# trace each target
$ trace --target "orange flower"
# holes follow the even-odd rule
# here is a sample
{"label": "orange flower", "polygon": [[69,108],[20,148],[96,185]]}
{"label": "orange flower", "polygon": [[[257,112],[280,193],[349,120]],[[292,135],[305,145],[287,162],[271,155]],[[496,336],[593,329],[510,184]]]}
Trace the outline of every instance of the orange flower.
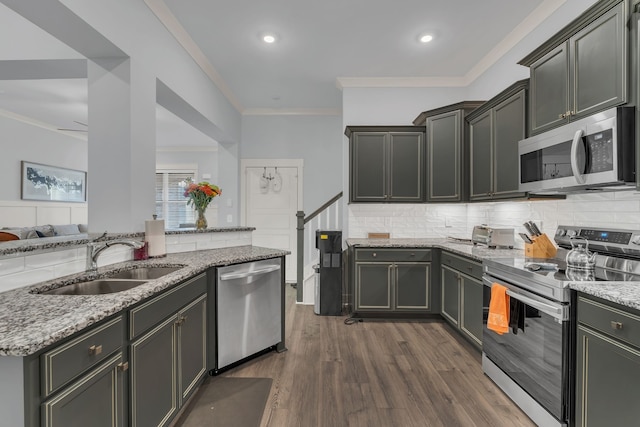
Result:
{"label": "orange flower", "polygon": [[183,196],[188,198],[187,203],[189,205],[193,205],[196,209],[201,210],[205,209],[214,197],[218,196],[222,193],[219,187],[218,187],[205,181],[195,184],[191,179],[188,179]]}

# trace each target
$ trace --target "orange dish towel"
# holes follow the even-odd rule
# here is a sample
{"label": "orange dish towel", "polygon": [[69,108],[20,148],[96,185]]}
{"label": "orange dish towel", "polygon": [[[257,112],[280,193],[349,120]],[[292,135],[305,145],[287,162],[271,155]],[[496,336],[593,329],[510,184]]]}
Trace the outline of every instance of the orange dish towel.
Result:
{"label": "orange dish towel", "polygon": [[507,288],[494,282],[491,289],[491,298],[489,308],[489,313],[487,323],[487,327],[500,335],[509,331],[509,313],[510,303],[509,296],[506,294]]}

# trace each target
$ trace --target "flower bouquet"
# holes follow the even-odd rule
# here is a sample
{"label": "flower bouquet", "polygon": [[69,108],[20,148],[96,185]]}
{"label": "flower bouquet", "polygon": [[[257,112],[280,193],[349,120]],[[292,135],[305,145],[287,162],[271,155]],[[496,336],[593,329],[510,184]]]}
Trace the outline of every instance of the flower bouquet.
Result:
{"label": "flower bouquet", "polygon": [[193,206],[198,213],[198,217],[196,221],[196,227],[198,230],[207,228],[207,222],[204,214],[210,202],[217,196],[221,195],[222,193],[221,189],[217,186],[205,181],[196,183],[190,178],[186,180],[184,195],[184,197],[188,197],[187,204]]}

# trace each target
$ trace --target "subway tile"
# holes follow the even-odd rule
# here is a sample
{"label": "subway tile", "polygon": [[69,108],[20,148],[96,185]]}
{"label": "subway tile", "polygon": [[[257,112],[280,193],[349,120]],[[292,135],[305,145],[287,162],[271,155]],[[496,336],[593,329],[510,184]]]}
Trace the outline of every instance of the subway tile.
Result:
{"label": "subway tile", "polygon": [[76,260],[78,259],[78,249],[70,249],[66,250],[49,252],[26,256],[25,259],[25,266],[28,268],[37,268],[55,265]]}
{"label": "subway tile", "polygon": [[85,271],[86,267],[86,263],[85,260],[77,260],[65,263],[54,266],[54,272],[56,277],[60,277]]}
{"label": "subway tile", "polygon": [[47,267],[45,268],[41,268],[26,270],[18,273],[0,277],[0,292],[1,292],[26,286],[53,279],[56,277],[54,267]]}

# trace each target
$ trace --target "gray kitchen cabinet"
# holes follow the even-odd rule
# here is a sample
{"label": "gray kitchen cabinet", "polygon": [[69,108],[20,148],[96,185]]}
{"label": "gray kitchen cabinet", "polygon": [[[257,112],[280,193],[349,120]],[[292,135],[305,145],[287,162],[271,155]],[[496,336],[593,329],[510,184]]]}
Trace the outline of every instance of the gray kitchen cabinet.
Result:
{"label": "gray kitchen cabinet", "polygon": [[578,316],[576,355],[576,427],[595,426],[626,426],[637,425],[640,415],[640,338],[640,312],[626,308],[586,295],[578,294],[577,316]]}
{"label": "gray kitchen cabinet", "polygon": [[485,200],[521,197],[525,194],[518,191],[519,182],[518,155],[518,142],[526,137],[526,106],[527,80],[522,80],[514,84],[472,112],[467,117],[470,129],[470,200]]}
{"label": "gray kitchen cabinet", "polygon": [[47,350],[40,355],[40,395],[45,399],[41,406],[40,424],[45,427],[67,425],[123,426],[125,414],[123,410],[125,399],[124,388],[125,372],[128,368],[122,353],[124,338],[124,323],[122,315],[85,330],[76,337]]}
{"label": "gray kitchen cabinet", "polygon": [[104,362],[75,381],[53,397],[43,403],[41,409],[41,426],[46,427],[69,426],[120,427],[127,425],[125,420],[124,375],[128,365],[124,361],[122,353],[118,352]]}
{"label": "gray kitchen cabinet", "polygon": [[628,34],[627,25],[629,4],[625,1],[608,1],[599,2],[535,51],[519,63],[530,67],[531,90],[530,95],[530,133],[536,134],[563,124],[627,102],[628,98]]}
{"label": "gray kitchen cabinet", "polygon": [[467,114],[482,105],[485,101],[466,101],[421,113],[414,121],[414,125],[424,125],[426,130],[426,151],[427,155],[426,180],[426,201],[431,202],[455,202],[464,201],[468,198],[469,166],[469,151],[468,147],[469,129],[465,118]]}
{"label": "gray kitchen cabinet", "polygon": [[206,274],[202,274],[130,310],[130,334],[133,340],[130,347],[131,374],[130,401],[132,427],[149,425],[158,426],[169,425],[177,412],[206,373],[206,322],[207,281]]}
{"label": "gray kitchen cabinet", "polygon": [[424,133],[422,128],[407,126],[348,126],[344,132],[350,139],[350,202],[424,202]]}
{"label": "gray kitchen cabinet", "polygon": [[483,299],[482,268],[481,264],[466,258],[452,254],[446,251],[442,251],[440,272],[441,284],[441,316],[454,327],[467,339],[477,347],[481,347],[482,343],[483,311]]}
{"label": "gray kitchen cabinet", "polygon": [[431,291],[431,251],[422,249],[368,249],[357,248],[355,252],[354,273],[354,312],[359,316],[366,316],[372,314],[419,314],[430,313],[433,309]]}

